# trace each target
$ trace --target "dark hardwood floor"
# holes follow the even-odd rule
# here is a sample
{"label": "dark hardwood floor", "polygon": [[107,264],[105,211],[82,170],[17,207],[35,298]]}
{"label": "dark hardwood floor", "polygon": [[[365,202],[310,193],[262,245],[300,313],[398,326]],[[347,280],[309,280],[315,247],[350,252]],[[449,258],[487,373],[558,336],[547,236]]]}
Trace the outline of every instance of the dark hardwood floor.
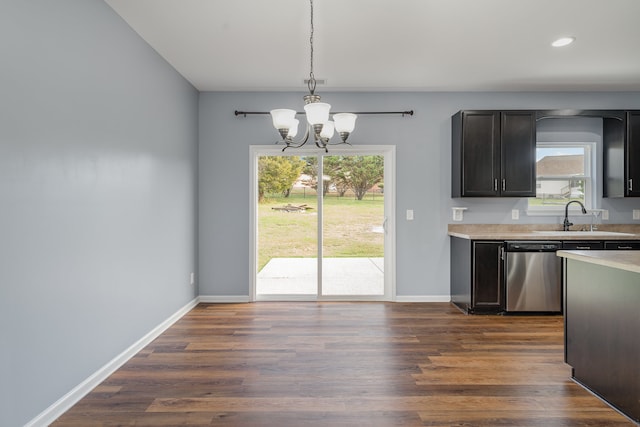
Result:
{"label": "dark hardwood floor", "polygon": [[570,380],[570,368],[563,363],[563,328],[561,316],[514,317],[500,316],[466,316],[447,303],[285,303],[265,302],[249,304],[200,304],[62,416],[53,426],[253,426],[629,426],[635,425]]}

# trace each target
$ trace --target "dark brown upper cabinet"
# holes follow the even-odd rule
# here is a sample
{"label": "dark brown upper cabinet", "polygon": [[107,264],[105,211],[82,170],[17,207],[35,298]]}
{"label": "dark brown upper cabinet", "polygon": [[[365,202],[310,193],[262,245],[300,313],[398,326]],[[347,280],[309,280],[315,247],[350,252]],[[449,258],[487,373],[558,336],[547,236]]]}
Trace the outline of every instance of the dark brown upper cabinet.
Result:
{"label": "dark brown upper cabinet", "polygon": [[620,117],[603,117],[603,159],[604,181],[603,196],[611,198],[628,197],[640,197],[640,111],[628,111]]}
{"label": "dark brown upper cabinet", "polygon": [[636,197],[640,196],[640,111],[631,111],[627,113],[627,145],[626,149],[627,155],[626,163],[627,177],[627,196],[632,196]]}
{"label": "dark brown upper cabinet", "polygon": [[536,137],[536,111],[488,111],[484,110],[474,111],[465,110],[457,113],[452,117],[452,197],[535,197],[536,185],[535,167]]}

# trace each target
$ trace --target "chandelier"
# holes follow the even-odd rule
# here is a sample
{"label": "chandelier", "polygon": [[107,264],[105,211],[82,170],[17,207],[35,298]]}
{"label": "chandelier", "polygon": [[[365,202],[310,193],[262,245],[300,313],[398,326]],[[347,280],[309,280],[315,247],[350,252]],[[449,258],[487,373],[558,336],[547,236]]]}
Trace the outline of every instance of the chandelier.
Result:
{"label": "chandelier", "polygon": [[[297,148],[302,147],[312,136],[317,147],[322,148],[328,152],[327,145],[348,144],[347,139],[354,129],[357,115],[352,113],[339,113],[333,114],[333,121],[330,120],[330,104],[321,102],[321,97],[315,93],[316,81],[313,70],[314,60],[314,47],[313,43],[314,31],[313,16],[314,18],[313,0],[310,0],[310,71],[307,86],[310,93],[302,97],[305,103],[304,107],[307,123],[305,134],[300,141],[295,141],[298,131],[299,120],[295,118],[297,111],[289,109],[275,109],[270,111],[274,127],[278,130],[285,146],[283,151],[290,147]],[[336,143],[329,143],[335,131],[340,135],[340,141]]]}

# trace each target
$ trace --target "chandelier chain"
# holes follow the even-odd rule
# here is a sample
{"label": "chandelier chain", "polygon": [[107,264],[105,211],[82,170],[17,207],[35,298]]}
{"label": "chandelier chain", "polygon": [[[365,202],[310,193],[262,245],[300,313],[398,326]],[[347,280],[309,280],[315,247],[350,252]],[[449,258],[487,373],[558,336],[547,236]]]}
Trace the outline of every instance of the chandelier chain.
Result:
{"label": "chandelier chain", "polygon": [[313,22],[314,15],[313,0],[310,0],[310,61],[310,71],[308,84],[308,88],[311,94],[313,95],[315,91],[316,87],[316,80],[314,74],[313,68],[314,62],[314,47],[313,43],[314,33],[314,20]]}

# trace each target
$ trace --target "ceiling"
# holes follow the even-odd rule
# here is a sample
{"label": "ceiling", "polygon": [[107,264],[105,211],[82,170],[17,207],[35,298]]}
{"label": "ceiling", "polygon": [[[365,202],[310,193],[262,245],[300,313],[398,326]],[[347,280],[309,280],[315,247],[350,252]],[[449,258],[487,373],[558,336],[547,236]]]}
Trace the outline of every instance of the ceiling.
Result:
{"label": "ceiling", "polygon": [[[314,0],[314,77],[326,80],[317,90],[354,91],[640,91],[640,85],[640,0]],[[305,0],[105,0],[135,31],[200,91],[262,91],[307,90],[303,80],[309,76],[310,4]],[[564,35],[576,36],[576,42],[564,48],[552,48],[550,42]]]}

